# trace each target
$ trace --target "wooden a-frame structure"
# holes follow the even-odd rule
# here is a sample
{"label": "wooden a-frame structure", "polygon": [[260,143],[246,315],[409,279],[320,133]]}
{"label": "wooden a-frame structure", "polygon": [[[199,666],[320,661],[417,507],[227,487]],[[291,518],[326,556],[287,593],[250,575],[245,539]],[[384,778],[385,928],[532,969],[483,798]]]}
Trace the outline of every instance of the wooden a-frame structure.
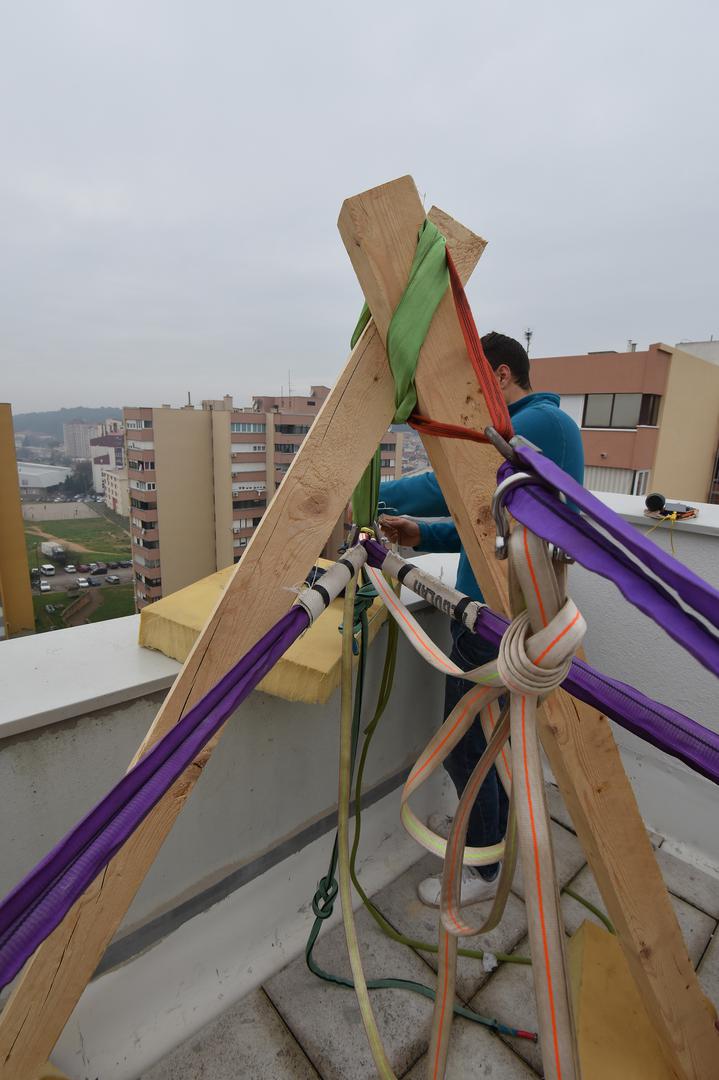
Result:
{"label": "wooden a-frame structure", "polygon": [[[134,760],[170,729],[278,619],[293,602],[288,588],[315,561],[394,414],[394,386],[383,347],[390,319],[404,289],[425,212],[411,177],[404,177],[345,200],[338,227],[373,316],[321,410],[236,569],[232,579],[180,672]],[[667,1062],[680,1080],[706,1080],[716,1074],[719,1046],[715,1010],[701,992],[607,718],[559,690],[547,701],[540,715],[540,737]],[[0,1017],[0,1079],[27,1080],[47,1058],[220,737],[207,746],[30,960]],[[495,531],[489,508],[498,461],[495,449],[466,441],[425,438],[425,446],[488,604],[498,611],[508,611],[504,565],[494,558]],[[490,419],[468,359],[450,294],[439,305],[422,350],[416,380],[420,412],[436,419],[484,430]],[[486,243],[435,207],[428,214],[445,235],[462,279],[467,281]]]}

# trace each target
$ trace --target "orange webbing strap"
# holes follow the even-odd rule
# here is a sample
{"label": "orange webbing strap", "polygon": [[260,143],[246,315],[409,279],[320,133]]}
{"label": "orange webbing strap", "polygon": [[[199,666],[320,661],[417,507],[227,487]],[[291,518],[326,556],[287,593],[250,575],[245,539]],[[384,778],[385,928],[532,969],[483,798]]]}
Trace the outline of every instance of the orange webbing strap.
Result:
{"label": "orange webbing strap", "polygon": [[[448,248],[446,248],[446,257],[453,297],[468,356],[477,377],[479,385],[488,407],[492,426],[507,441],[513,436],[513,430],[507,407],[483,349],[482,344],[462,282]],[[482,442],[488,441],[484,433],[458,425],[448,424],[433,420],[420,414],[415,409],[408,421],[413,428],[422,434]]]}

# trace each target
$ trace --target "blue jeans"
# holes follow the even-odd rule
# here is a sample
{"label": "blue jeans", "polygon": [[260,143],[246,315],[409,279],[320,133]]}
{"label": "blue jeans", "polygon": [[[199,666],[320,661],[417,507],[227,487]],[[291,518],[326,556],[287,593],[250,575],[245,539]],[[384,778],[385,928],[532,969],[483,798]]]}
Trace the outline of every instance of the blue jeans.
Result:
{"label": "blue jeans", "polygon": [[[505,835],[508,816],[508,799],[494,766],[482,786],[470,816],[466,842],[468,846],[489,846],[499,843]],[[486,742],[480,721],[478,716],[468,731],[445,759],[443,763],[460,797],[470,776],[486,747]],[[453,622],[451,627],[453,643],[450,657],[465,672],[496,658],[497,651],[463,626]],[[458,677],[448,676],[446,680],[444,718],[446,719],[462,697],[474,684]],[[478,868],[481,876],[489,880],[496,876],[498,863],[490,866]]]}

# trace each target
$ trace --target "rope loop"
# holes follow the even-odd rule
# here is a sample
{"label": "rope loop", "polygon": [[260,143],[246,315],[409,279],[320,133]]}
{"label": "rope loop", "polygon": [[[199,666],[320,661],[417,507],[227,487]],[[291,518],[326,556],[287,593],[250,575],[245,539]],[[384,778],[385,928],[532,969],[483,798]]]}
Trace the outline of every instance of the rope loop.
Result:
{"label": "rope loop", "polygon": [[318,884],[318,888],[312,900],[312,911],[316,918],[323,919],[328,919],[333,913],[334,902],[338,893],[338,883],[334,877],[323,877]]}

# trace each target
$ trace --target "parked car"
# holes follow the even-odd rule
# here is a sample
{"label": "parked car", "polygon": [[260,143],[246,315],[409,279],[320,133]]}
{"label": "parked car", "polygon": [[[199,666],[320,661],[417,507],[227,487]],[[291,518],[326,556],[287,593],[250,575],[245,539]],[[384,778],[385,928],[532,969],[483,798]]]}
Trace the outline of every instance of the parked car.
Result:
{"label": "parked car", "polygon": [[88,579],[84,577],[79,577],[81,578],[76,579],[77,586],[82,589],[89,588],[89,583]]}
{"label": "parked car", "polygon": [[90,570],[90,565],[83,563],[79,563],[81,564],[77,564],[77,570],[82,573],[88,573]]}
{"label": "parked car", "polygon": [[49,582],[44,579],[40,579],[40,592],[51,592],[51,586]]}
{"label": "parked car", "polygon": [[102,582],[97,578],[92,576],[87,578],[88,585],[93,587],[97,586],[101,586]]}
{"label": "parked car", "polygon": [[132,568],[132,560],[120,560],[118,564],[119,568]]}
{"label": "parked car", "polygon": [[89,567],[90,571],[94,573],[97,568],[99,564],[96,562],[90,562]]}
{"label": "parked car", "polygon": [[115,569],[119,568],[120,564],[119,562],[108,562],[107,565],[108,569]]}
{"label": "parked car", "polygon": [[67,585],[66,590],[69,593],[75,593],[79,591],[79,586],[77,580],[72,581]]}
{"label": "parked car", "polygon": [[54,564],[42,564],[40,568],[41,572],[45,577],[54,576],[56,571]]}
{"label": "parked car", "polygon": [[109,574],[106,580],[108,584],[120,584],[120,576],[113,574]]}
{"label": "parked car", "polygon": [[99,564],[94,566],[94,568],[91,567],[91,572],[97,575],[102,575],[107,574],[108,570],[107,566],[103,564]]}
{"label": "parked car", "polygon": [[75,565],[71,564],[67,564],[64,569],[65,569],[66,574],[67,573],[73,574],[77,572],[77,569]]}
{"label": "parked car", "polygon": [[37,581],[40,577],[40,570],[36,567],[31,567],[30,570],[30,575],[33,582]]}

